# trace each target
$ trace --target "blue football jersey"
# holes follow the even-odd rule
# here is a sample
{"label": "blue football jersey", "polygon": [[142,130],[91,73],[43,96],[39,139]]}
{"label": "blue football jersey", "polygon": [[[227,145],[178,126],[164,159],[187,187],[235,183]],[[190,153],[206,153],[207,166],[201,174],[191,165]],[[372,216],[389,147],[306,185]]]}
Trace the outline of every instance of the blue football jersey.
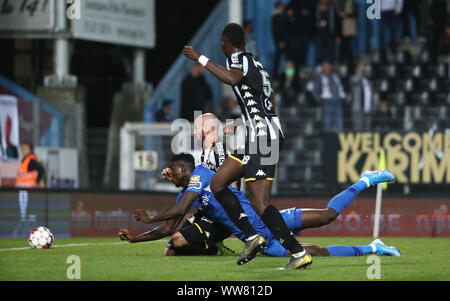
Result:
{"label": "blue football jersey", "polygon": [[[191,175],[187,189],[180,192],[177,198],[177,203],[185,191],[192,191],[198,193],[199,197],[195,201],[193,206],[201,210],[204,215],[221,225],[241,240],[244,240],[245,235],[230,219],[221,205],[214,196],[210,189],[211,180],[215,173],[202,165],[198,165]],[[272,256],[282,257],[287,255],[287,250],[282,247],[265,225],[259,216],[254,210],[250,203],[245,196],[243,192],[237,190],[230,185],[228,187],[236,196],[239,200],[244,210],[248,217],[249,221],[257,232],[261,234],[266,239],[267,247],[263,253]]]}

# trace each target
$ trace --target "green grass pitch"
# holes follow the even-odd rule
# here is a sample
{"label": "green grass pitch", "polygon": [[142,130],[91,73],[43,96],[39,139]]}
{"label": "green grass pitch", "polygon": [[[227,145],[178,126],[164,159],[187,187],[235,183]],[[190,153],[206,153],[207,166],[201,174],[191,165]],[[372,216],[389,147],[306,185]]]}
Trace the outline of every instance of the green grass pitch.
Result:
{"label": "green grass pitch", "polygon": [[[90,281],[128,280],[139,281],[258,281],[278,281],[342,280],[373,281],[367,278],[367,271],[370,266],[367,262],[368,256],[356,257],[315,257],[312,264],[307,270],[285,271],[278,269],[287,263],[288,258],[274,258],[258,255],[255,260],[244,266],[236,265],[237,255],[198,257],[163,257],[162,252],[167,240],[136,244],[129,244],[113,238],[69,238],[65,239],[56,239],[54,246],[47,250],[37,250],[29,249],[27,239],[0,239],[0,281],[68,280],[66,272],[71,265],[65,262],[70,255],[78,255],[81,261],[81,280]],[[450,281],[450,238],[383,238],[387,245],[395,245],[402,253],[403,257],[389,257],[381,256],[381,280],[397,280],[402,281],[415,280]],[[351,245],[365,245],[371,242],[370,238],[308,238],[303,241],[324,246],[340,244]],[[239,253],[244,245],[238,239],[227,239],[224,243]]]}

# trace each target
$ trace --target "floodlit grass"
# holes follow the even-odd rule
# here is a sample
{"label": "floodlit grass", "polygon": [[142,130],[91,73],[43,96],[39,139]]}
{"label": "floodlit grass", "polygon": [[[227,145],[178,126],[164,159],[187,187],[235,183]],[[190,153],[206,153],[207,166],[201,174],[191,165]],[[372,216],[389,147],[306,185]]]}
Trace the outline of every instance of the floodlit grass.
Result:
{"label": "floodlit grass", "polygon": [[[249,264],[242,266],[236,265],[237,255],[192,257],[164,257],[162,253],[167,240],[137,244],[129,244],[114,238],[69,238],[65,239],[56,239],[55,245],[50,250],[37,250],[29,249],[27,239],[0,239],[0,281],[25,280],[67,280],[66,272],[70,265],[66,261],[70,255],[78,255],[81,261],[81,280],[90,281],[128,280],[139,281],[218,281],[275,281],[282,280],[286,281],[357,280],[368,280],[366,274],[370,265],[367,261],[368,256],[356,257],[314,257],[312,266],[306,270],[286,271],[278,270],[288,262],[288,258],[275,258],[259,255]],[[381,280],[397,280],[404,281],[415,280],[450,281],[450,238],[383,238],[386,244],[396,246],[402,253],[403,257],[381,257]],[[351,245],[365,245],[371,242],[371,238],[302,238],[306,242],[323,246],[340,244]],[[244,244],[236,239],[229,239],[224,242],[239,254]]]}

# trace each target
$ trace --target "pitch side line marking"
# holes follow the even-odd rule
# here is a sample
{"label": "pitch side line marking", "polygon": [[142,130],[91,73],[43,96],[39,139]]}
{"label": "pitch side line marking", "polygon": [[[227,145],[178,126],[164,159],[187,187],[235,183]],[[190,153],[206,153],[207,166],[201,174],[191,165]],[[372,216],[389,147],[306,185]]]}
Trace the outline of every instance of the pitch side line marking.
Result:
{"label": "pitch side line marking", "polygon": [[[90,246],[111,245],[124,245],[128,244],[127,242],[123,241],[124,242],[120,242],[100,243],[81,243],[65,244],[55,245],[50,248],[55,248],[76,247]],[[22,247],[18,248],[6,248],[0,249],[0,252],[7,251],[31,250],[33,248],[29,247]],[[162,239],[158,240],[145,242],[139,243],[141,244],[152,243],[164,241],[168,241],[168,239]],[[233,240],[238,238],[233,237],[232,238],[228,238],[229,240]]]}
{"label": "pitch side line marking", "polygon": [[[50,248],[56,248],[75,247],[92,246],[111,245],[124,245],[129,244],[126,242],[113,242],[109,243],[81,243],[65,244],[55,245]],[[19,248],[6,248],[0,249],[0,253],[2,251],[12,251],[29,250],[33,248],[29,247],[21,247]],[[150,242],[146,242],[146,243],[157,242],[155,241],[151,241]]]}

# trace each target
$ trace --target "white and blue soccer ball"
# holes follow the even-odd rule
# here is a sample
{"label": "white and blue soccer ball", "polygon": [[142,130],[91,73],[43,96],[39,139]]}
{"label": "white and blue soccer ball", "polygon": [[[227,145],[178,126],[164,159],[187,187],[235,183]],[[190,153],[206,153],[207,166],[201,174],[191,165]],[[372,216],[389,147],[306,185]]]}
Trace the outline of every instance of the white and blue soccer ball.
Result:
{"label": "white and blue soccer ball", "polygon": [[47,249],[51,247],[54,241],[54,237],[50,230],[46,227],[40,226],[30,232],[28,241],[32,249]]}

